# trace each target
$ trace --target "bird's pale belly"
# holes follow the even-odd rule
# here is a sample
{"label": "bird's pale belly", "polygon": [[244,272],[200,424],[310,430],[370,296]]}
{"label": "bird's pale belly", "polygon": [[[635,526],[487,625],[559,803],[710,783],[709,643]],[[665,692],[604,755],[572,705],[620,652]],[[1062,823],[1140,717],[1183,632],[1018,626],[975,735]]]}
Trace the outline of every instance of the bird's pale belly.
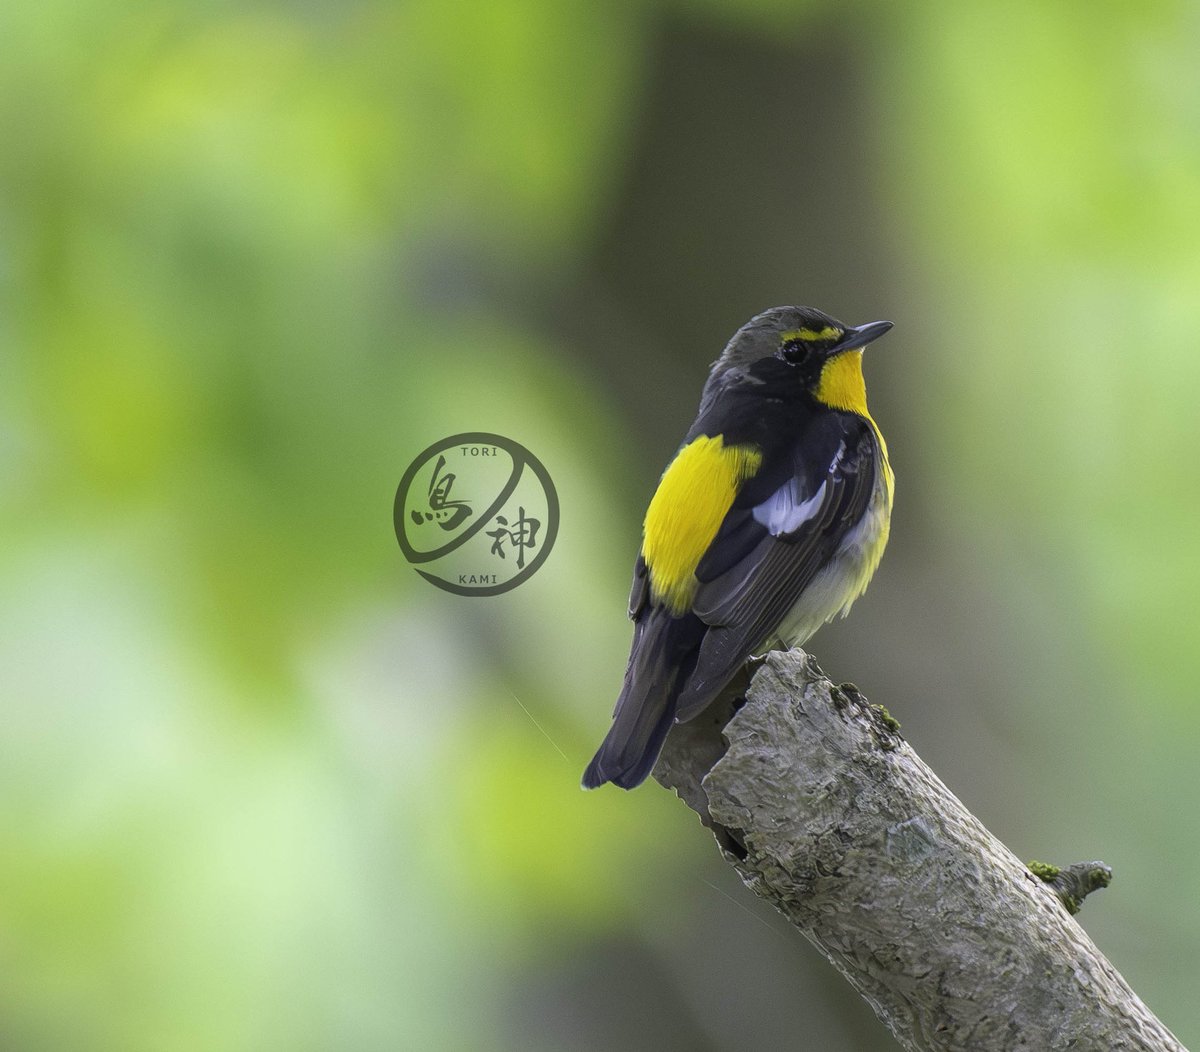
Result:
{"label": "bird's pale belly", "polygon": [[892,502],[892,474],[884,454],[877,460],[876,485],[867,509],[857,525],[847,533],[834,557],[815,577],[772,635],[764,643],[759,651],[803,645],[822,625],[839,615],[845,616],[856,599],[864,592],[880,561],[888,540]]}

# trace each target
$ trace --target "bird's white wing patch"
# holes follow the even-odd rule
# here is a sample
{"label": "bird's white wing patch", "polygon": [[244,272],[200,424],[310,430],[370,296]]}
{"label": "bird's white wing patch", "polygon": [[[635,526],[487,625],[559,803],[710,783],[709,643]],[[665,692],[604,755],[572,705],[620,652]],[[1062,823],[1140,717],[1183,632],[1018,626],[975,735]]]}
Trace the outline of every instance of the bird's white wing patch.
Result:
{"label": "bird's white wing patch", "polygon": [[[786,482],[768,498],[752,509],[753,518],[762,525],[774,536],[793,533],[805,523],[819,514],[827,489],[827,480],[823,481],[814,493],[806,499],[802,498],[797,480],[793,478]],[[829,468],[831,477],[838,467],[845,451],[844,442],[838,449]]]}
{"label": "bird's white wing patch", "polygon": [[793,532],[818,513],[826,491],[826,482],[822,482],[815,493],[806,500],[801,500],[796,481],[790,478],[773,494],[753,509],[752,516],[774,536]]}

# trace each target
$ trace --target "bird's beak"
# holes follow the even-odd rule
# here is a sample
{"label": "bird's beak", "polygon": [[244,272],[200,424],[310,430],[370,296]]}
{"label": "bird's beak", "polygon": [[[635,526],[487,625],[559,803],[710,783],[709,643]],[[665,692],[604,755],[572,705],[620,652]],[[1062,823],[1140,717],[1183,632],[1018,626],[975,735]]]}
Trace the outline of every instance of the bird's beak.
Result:
{"label": "bird's beak", "polygon": [[832,356],[842,352],[861,348],[885,334],[893,327],[893,323],[889,321],[878,321],[850,328],[846,332],[844,338],[827,353]]}

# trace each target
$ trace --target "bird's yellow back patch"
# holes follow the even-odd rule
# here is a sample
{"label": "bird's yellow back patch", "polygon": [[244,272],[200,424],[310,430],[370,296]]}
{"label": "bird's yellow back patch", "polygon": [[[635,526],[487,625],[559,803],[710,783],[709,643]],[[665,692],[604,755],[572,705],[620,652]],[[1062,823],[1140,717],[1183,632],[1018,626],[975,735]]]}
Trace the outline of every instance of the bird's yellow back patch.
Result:
{"label": "bird's yellow back patch", "polygon": [[690,606],[697,584],[694,574],[698,564],[712,542],[742,482],[756,473],[761,463],[761,452],[753,446],[725,446],[723,436],[700,436],[681,450],[666,470],[646,513],[644,524],[643,556],[649,570],[652,596],[676,614],[681,614]]}
{"label": "bird's yellow back patch", "polygon": [[838,353],[824,364],[814,396],[824,404],[835,409],[855,413],[869,418],[866,399],[865,381],[862,371],[862,349]]}

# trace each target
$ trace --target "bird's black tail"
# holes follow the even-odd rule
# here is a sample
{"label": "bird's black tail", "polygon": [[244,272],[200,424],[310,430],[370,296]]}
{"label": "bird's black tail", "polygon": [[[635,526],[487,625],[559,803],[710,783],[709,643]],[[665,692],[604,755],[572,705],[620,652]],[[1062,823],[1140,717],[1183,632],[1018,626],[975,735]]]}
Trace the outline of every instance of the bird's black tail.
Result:
{"label": "bird's black tail", "polygon": [[674,719],[674,700],[648,698],[636,705],[630,704],[627,695],[623,690],[613,725],[584,773],[582,787],[592,789],[610,781],[623,789],[631,789],[642,783],[653,768]]}
{"label": "bird's black tail", "polygon": [[704,625],[690,615],[683,619],[675,619],[656,611],[636,626],[634,643],[622,690],[615,707],[613,724],[583,776],[582,786],[589,790],[610,781],[623,789],[632,789],[645,780],[653,768],[674,720],[679,689],[693,666]]}

